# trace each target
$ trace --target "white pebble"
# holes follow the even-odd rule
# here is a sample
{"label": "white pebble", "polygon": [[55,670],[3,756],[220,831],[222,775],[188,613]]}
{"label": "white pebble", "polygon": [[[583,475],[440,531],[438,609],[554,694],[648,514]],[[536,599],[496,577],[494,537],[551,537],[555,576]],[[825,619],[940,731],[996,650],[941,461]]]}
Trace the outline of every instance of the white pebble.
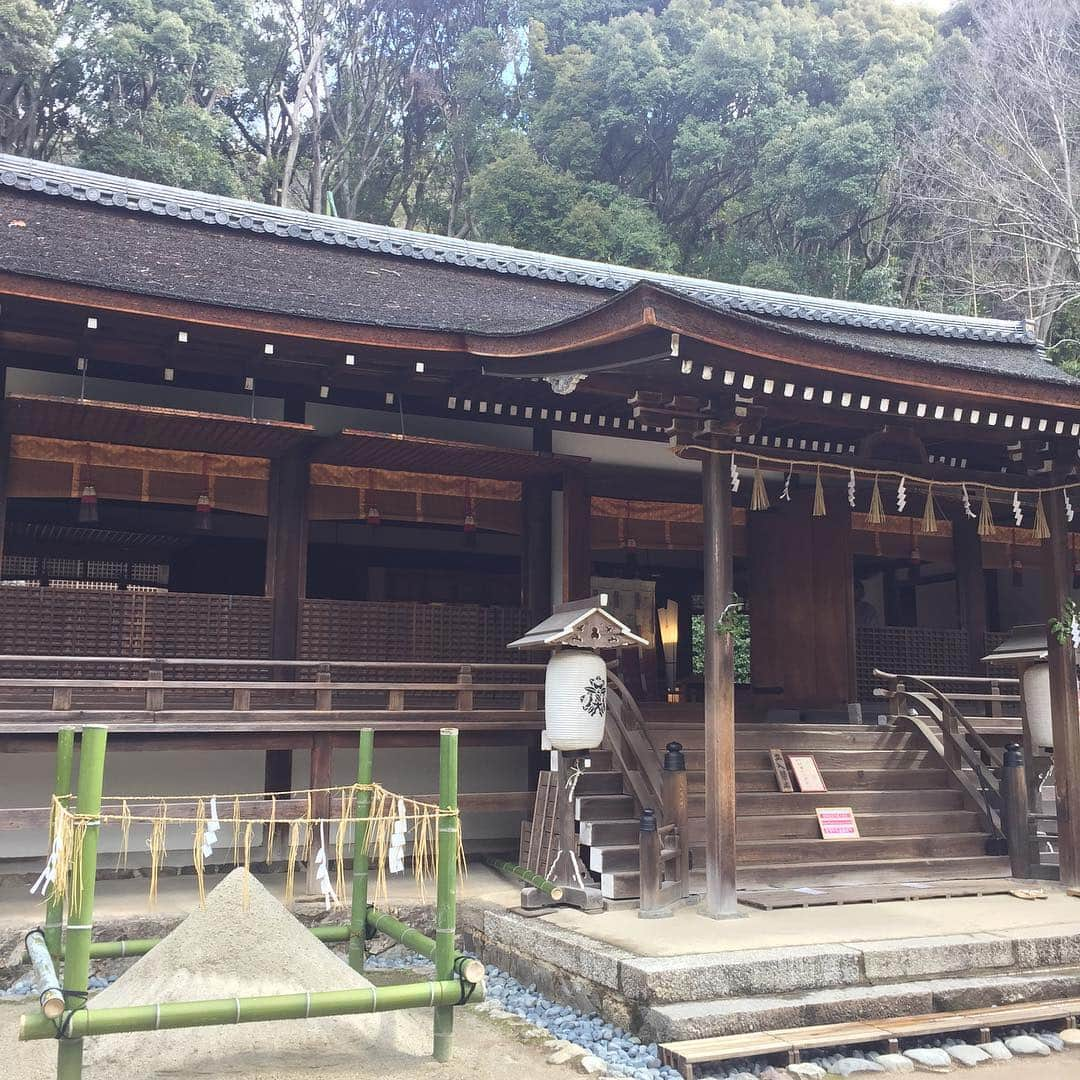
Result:
{"label": "white pebble", "polygon": [[953,1062],[946,1051],[935,1048],[916,1048],[904,1051],[904,1056],[913,1061],[915,1065],[927,1071],[947,1072],[951,1070]]}
{"label": "white pebble", "polygon": [[966,1067],[974,1067],[991,1059],[988,1053],[974,1046],[961,1043],[950,1046],[947,1051],[949,1055],[953,1060]]}
{"label": "white pebble", "polygon": [[901,1054],[880,1054],[875,1057],[876,1062],[888,1073],[899,1074],[911,1073],[915,1071],[915,1065],[913,1061]]}
{"label": "white pebble", "polygon": [[979,1044],[979,1048],[987,1053],[991,1059],[999,1061],[1006,1060],[1010,1060],[1013,1056],[1003,1042],[999,1040],[995,1040],[984,1044]]}
{"label": "white pebble", "polygon": [[1025,1035],[1019,1035],[1005,1040],[1006,1047],[1015,1055],[1030,1056],[1049,1056],[1051,1052],[1049,1047],[1044,1043],[1033,1037]]}

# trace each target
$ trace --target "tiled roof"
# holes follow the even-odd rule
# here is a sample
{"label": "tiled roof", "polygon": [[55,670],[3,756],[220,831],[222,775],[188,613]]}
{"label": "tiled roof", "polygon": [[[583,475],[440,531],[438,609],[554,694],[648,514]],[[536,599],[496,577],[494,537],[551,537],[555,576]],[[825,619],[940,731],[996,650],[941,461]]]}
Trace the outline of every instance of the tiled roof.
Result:
{"label": "tiled roof", "polygon": [[0,183],[23,191],[190,222],[214,229],[243,231],[335,247],[357,249],[397,258],[434,262],[491,273],[573,285],[589,290],[621,292],[644,280],[687,296],[719,311],[882,332],[888,334],[1011,345],[1037,345],[1035,335],[1025,323],[901,309],[757,289],[677,275],[647,271],[353,221],[185,190],[7,155],[0,155]]}

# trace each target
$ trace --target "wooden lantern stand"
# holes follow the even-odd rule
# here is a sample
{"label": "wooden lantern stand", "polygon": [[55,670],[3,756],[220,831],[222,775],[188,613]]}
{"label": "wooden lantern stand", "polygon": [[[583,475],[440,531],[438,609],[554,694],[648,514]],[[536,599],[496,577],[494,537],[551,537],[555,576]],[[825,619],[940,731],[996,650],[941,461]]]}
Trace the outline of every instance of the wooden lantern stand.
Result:
{"label": "wooden lantern stand", "polygon": [[[556,820],[556,854],[546,874],[545,888],[527,884],[521,891],[522,909],[531,910],[562,904],[573,906],[585,911],[604,910],[600,890],[592,884],[590,876],[579,855],[575,801],[576,780],[588,767],[589,748],[576,750],[552,750],[552,763],[557,785]],[[551,616],[506,647],[511,649],[555,651],[568,646],[596,651],[648,644],[606,610],[607,595],[601,595],[556,606]]]}

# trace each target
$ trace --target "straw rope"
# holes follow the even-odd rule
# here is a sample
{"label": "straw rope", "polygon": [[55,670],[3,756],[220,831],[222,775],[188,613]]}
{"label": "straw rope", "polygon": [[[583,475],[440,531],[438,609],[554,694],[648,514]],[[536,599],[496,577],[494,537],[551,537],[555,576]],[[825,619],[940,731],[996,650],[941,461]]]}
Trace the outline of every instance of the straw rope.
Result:
{"label": "straw rope", "polygon": [[[348,892],[344,865],[347,848],[352,846],[353,827],[359,822],[366,823],[367,853],[377,866],[375,892],[381,899],[387,896],[389,855],[395,824],[403,820],[412,840],[413,874],[422,898],[425,879],[435,876],[437,859],[436,831],[441,818],[458,816],[458,811],[393,793],[377,784],[344,786],[293,792],[293,796],[304,800],[304,815],[288,821],[285,893],[287,903],[294,897],[296,864],[312,857],[319,830],[329,833],[326,854],[336,859],[336,893],[342,899]],[[88,828],[119,824],[121,832],[121,860],[126,860],[133,828],[149,827],[150,882],[149,895],[151,906],[156,902],[160,872],[168,855],[168,829],[191,827],[191,848],[200,902],[205,903],[206,841],[208,837],[207,795],[111,798],[104,801],[100,815],[91,817],[71,810],[69,797],[53,797],[50,814],[50,845],[57,844],[56,875],[51,887],[51,896],[75,904],[81,889],[81,851]],[[233,794],[231,814],[222,814],[232,829],[232,864],[250,871],[256,826],[263,825],[269,863],[275,829],[284,824],[278,816],[277,799],[258,793]],[[369,812],[361,818],[356,814],[358,792],[370,793]],[[332,808],[328,816],[315,815],[316,796],[324,796]],[[270,803],[269,811],[246,813],[244,803]],[[195,809],[179,812],[176,804],[195,802]],[[464,860],[459,841],[458,864],[463,871]],[[249,898],[245,878],[244,905]]]}

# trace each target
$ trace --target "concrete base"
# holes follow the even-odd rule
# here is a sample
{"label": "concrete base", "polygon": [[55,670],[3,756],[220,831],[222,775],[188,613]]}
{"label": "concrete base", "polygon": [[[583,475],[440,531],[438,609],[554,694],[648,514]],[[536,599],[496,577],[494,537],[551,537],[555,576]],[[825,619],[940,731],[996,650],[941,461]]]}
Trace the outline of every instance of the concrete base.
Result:
{"label": "concrete base", "polygon": [[[729,941],[714,950],[670,955],[644,955],[635,942],[677,936],[687,917],[710,923],[688,910],[660,924],[644,924],[623,911],[579,922],[574,928],[552,924],[570,913],[554,913],[540,920],[524,920],[497,908],[466,905],[464,934],[468,948],[558,1001],[601,1014],[607,1020],[652,1040],[667,1041],[743,1033],[770,1028],[836,1023],[1080,996],[1080,909],[1068,908],[1072,920],[1056,925],[1021,925],[1032,905],[1009,897],[1015,915],[994,931],[941,933],[918,937],[854,940],[860,925],[852,920],[850,941],[735,949]],[[926,902],[890,904],[893,925],[918,927]],[[956,906],[956,927],[978,925],[978,901],[941,901]],[[763,922],[781,913],[755,915],[733,940],[752,943]],[[604,932],[605,922],[619,919],[620,931],[636,926],[633,934]],[[993,897],[991,908],[997,913],[1007,900]],[[811,921],[815,912],[800,912]]]}

